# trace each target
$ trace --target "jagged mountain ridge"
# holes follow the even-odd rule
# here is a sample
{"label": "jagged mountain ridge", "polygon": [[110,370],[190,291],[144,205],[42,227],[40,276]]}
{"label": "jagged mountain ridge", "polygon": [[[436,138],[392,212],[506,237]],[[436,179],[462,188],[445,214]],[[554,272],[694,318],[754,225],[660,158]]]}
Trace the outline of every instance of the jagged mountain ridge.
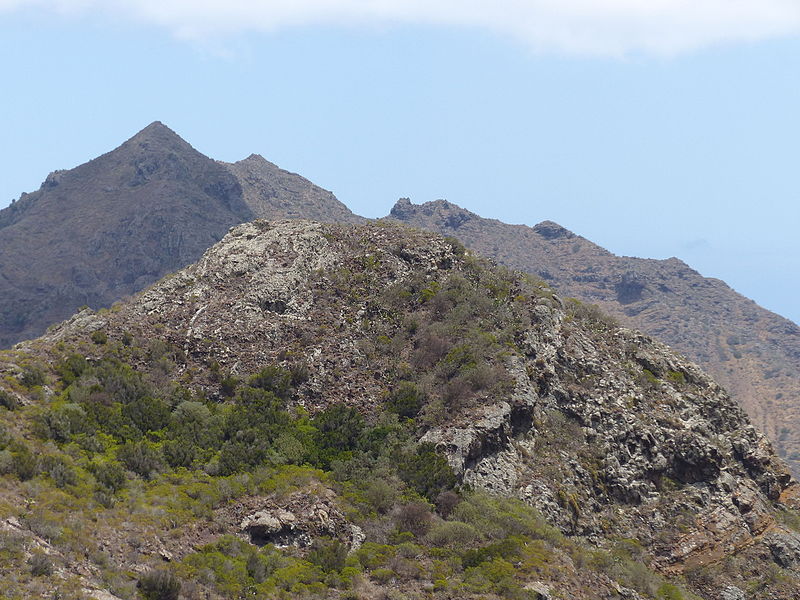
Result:
{"label": "jagged mountain ridge", "polygon": [[[59,362],[60,353],[78,351],[96,361],[105,352],[126,354],[132,339],[151,340],[176,348],[167,364],[145,352],[132,351],[140,370],[160,373],[213,397],[221,387],[212,374],[216,369],[243,377],[269,364],[302,361],[307,372],[296,401],[314,414],[339,401],[369,415],[374,415],[403,380],[414,382],[429,395],[419,421],[418,436],[444,451],[456,473],[472,487],[523,499],[563,531],[599,549],[632,539],[652,567],[704,598],[794,598],[799,593],[800,537],[778,517],[797,502],[798,487],[764,438],[727,394],[698,368],[651,339],[616,326],[592,309],[564,302],[534,281],[481,263],[448,240],[431,234],[387,225],[350,226],[291,221],[255,222],[236,227],[198,261],[109,312],[83,311],[44,336],[3,356],[0,372],[17,378],[28,360]],[[572,562],[557,569],[541,570],[526,584],[550,591],[536,597],[612,598],[679,597],[623,589],[594,571],[591,580]],[[165,554],[180,562],[192,550],[178,538],[158,534],[152,554],[133,560],[126,546],[112,554],[129,573]],[[413,575],[396,575],[392,586],[417,598]],[[446,589],[430,588],[435,597],[453,598]],[[230,522],[216,536],[237,530]]]}
{"label": "jagged mountain ridge", "polygon": [[720,280],[704,277],[676,258],[661,260],[617,256],[551,221],[545,221],[533,227],[506,224],[496,220],[483,218],[452,203],[443,200],[417,205],[402,199],[393,208],[388,218],[445,235],[455,236],[474,250],[503,264],[541,277],[562,294],[597,304],[627,326],[643,331],[668,344],[701,365],[739,401],[759,428],[769,436],[795,473],[800,472],[800,336],[800,327],[737,293]]}
{"label": "jagged mountain ridge", "polygon": [[232,226],[256,218],[303,217],[324,221],[355,222],[361,220],[325,190],[254,155],[234,164],[221,163],[202,155],[161,122],[154,122],[116,149],[72,170],[51,172],[38,191],[24,195],[15,204],[0,211],[0,348],[42,333],[47,326],[70,316],[81,304],[101,308],[144,288],[166,274],[195,261]]}

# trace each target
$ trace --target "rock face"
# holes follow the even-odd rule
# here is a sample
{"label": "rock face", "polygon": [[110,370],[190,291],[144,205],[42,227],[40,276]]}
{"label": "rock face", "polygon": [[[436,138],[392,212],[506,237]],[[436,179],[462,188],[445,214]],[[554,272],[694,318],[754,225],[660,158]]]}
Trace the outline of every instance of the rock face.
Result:
{"label": "rock face", "polygon": [[681,352],[704,368],[740,402],[756,425],[768,435],[796,475],[800,472],[800,348],[800,327],[788,320],[766,310],[737,293],[721,281],[703,277],[678,259],[656,260],[617,256],[551,221],[545,221],[532,228],[483,218],[444,200],[415,205],[405,199],[395,205],[388,218],[439,233],[456,237],[472,249],[503,264],[541,277],[562,294],[595,304],[627,326],[646,332]]}
{"label": "rock face", "polygon": [[[456,404],[447,399],[453,384],[430,388],[433,401],[450,402],[447,410],[427,414],[419,436],[440,448],[463,481],[473,487],[524,499],[563,531],[602,546],[613,539],[632,539],[652,554],[654,567],[671,576],[693,573],[694,590],[705,598],[735,597],[749,579],[775,563],[798,577],[800,536],[779,521],[780,512],[797,504],[798,486],[769,443],[727,393],[696,366],[645,335],[619,327],[591,307],[563,301],[521,276],[477,266],[476,260],[442,237],[388,225],[350,226],[293,221],[255,222],[236,227],[198,262],[157,284],[115,312],[99,316],[85,311],[21,350],[79,338],[101,328],[112,341],[131,335],[149,338],[160,336],[184,351],[180,370],[211,394],[215,386],[201,373],[212,361],[234,373],[249,374],[264,365],[302,354],[310,377],[300,389],[300,402],[313,411],[342,400],[369,415],[408,364],[422,364],[426,342],[420,323],[445,319],[444,310],[469,310],[453,299],[474,281],[486,282],[489,301],[480,316],[481,329],[494,322],[512,337],[496,357],[494,377],[508,381]],[[303,539],[294,510],[277,508],[250,513],[240,525],[254,537]],[[795,598],[800,591],[796,580],[773,592],[775,598]],[[437,369],[465,351],[456,345],[441,351]],[[412,306],[413,313],[399,313],[397,306]],[[554,231],[557,239],[569,239],[566,233]]]}
{"label": "rock face", "polygon": [[166,274],[195,261],[233,225],[260,217],[299,217],[346,222],[359,221],[332,194],[255,156],[234,164],[219,163],[203,156],[163,124],[155,122],[111,152],[74,169],[51,173],[38,191],[26,195],[0,213],[0,348],[42,333],[47,326],[71,315],[82,304],[100,308],[138,291]]}

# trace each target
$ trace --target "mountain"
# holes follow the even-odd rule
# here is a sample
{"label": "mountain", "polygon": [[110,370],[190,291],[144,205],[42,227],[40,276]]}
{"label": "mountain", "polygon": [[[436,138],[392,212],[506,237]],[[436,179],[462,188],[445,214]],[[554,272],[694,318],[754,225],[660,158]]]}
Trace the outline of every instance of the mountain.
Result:
{"label": "mountain", "polygon": [[257,221],[235,227],[197,262],[108,311],[83,310],[42,337],[0,354],[0,530],[0,593],[10,598],[51,597],[141,598],[504,598],[789,600],[800,595],[800,487],[738,405],[696,366],[649,337],[621,327],[593,306],[561,299],[537,278],[491,265],[449,238],[388,223],[348,225],[288,221]]}
{"label": "mountain", "polygon": [[[73,170],[52,172],[40,189],[0,212],[0,348],[43,333],[46,327],[71,315],[79,306],[106,307],[195,260],[234,225],[257,218],[306,218],[326,222],[363,223],[331,194],[298,175],[280,169],[256,154],[236,163],[217,162],[201,154],[162,123],[153,123],[115,150]],[[800,470],[800,327],[761,308],[717,280],[704,278],[676,258],[662,261],[617,256],[548,220],[532,228],[482,218],[451,203],[439,201],[418,206],[402,200],[394,208],[389,218],[457,237],[481,254],[542,277],[562,294],[595,303],[630,327],[640,329],[673,346],[704,367],[740,401],[756,424],[765,431],[797,474]]]}
{"label": "mountain", "polygon": [[220,163],[200,154],[165,125],[155,122],[116,149],[75,169],[51,173],[37,192],[24,195],[10,207],[0,211],[0,348],[43,333],[47,326],[64,319],[81,306],[106,307],[125,296],[135,293],[164,275],[197,260],[208,247],[221,239],[231,226],[259,217],[270,218],[297,216],[325,221],[354,222],[360,221],[330,193],[294,174],[283,171],[257,155],[233,164]]}
{"label": "mountain", "polygon": [[702,366],[741,403],[757,426],[773,440],[779,453],[791,466],[795,474],[800,471],[800,327],[737,293],[720,280],[705,278],[678,259],[657,260],[618,256],[548,220],[531,228],[483,218],[444,200],[415,205],[404,198],[393,207],[389,219],[455,237],[474,250],[503,264],[541,277],[561,294],[595,304],[627,326],[640,330],[668,344]]}

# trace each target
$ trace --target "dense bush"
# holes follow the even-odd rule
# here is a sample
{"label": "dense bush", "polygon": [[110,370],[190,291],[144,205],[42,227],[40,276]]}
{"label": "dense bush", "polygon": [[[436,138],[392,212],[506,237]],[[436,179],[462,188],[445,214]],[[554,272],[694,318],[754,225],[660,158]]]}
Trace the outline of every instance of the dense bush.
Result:
{"label": "dense bush", "polygon": [[426,399],[424,395],[413,382],[403,381],[399,385],[391,394],[388,401],[388,406],[390,410],[402,417],[411,418],[415,418],[426,403]]}
{"label": "dense bush", "polygon": [[11,394],[1,389],[0,390],[0,406],[13,411],[19,407],[19,403],[17,399]]}
{"label": "dense bush", "polygon": [[443,492],[452,489],[458,480],[444,457],[436,451],[435,445],[428,443],[420,443],[413,452],[400,459],[398,466],[399,474],[404,481],[421,495],[433,501]]}
{"label": "dense bush", "polygon": [[322,538],[315,541],[308,555],[308,559],[311,563],[316,565],[325,572],[341,571],[345,566],[348,550],[346,545],[335,539],[326,539]]}
{"label": "dense bush", "polygon": [[180,581],[171,571],[160,569],[148,571],[139,578],[137,586],[142,596],[145,600],[178,600],[182,586]]}
{"label": "dense bush", "polygon": [[141,441],[139,442],[128,442],[120,447],[117,452],[117,456],[121,463],[129,470],[147,479],[149,479],[164,468],[163,457],[159,447],[147,441]]}

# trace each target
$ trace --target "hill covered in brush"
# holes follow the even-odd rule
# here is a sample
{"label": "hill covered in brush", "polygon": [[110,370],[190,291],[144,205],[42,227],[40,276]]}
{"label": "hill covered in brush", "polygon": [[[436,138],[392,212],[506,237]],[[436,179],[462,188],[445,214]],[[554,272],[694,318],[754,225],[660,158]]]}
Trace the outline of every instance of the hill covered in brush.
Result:
{"label": "hill covered in brush", "polygon": [[197,262],[107,311],[84,310],[40,338],[0,354],[0,466],[2,470],[0,592],[7,597],[166,598],[694,598],[796,598],[800,560],[796,484],[769,444],[726,393],[697,367],[646,336],[624,328],[591,306],[561,299],[539,279],[487,264],[450,239],[393,225],[328,225],[303,221],[255,222],[236,227]]}

